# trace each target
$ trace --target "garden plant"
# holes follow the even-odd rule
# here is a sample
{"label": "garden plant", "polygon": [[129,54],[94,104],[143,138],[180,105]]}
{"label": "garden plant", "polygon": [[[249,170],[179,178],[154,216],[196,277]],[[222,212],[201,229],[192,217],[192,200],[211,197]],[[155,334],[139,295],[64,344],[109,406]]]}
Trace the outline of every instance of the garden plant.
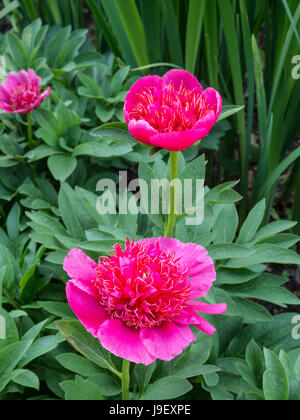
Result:
{"label": "garden plant", "polygon": [[300,257],[299,253],[300,191],[300,2],[296,0],[2,0],[0,7],[0,400],[90,400],[127,401],[144,401],[253,400],[300,400]]}

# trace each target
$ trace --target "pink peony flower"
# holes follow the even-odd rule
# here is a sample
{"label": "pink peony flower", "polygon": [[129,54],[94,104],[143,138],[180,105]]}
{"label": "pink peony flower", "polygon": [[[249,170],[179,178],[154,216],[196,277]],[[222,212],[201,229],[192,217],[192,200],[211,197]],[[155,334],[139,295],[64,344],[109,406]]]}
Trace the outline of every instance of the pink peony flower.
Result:
{"label": "pink peony flower", "polygon": [[41,89],[40,84],[41,78],[37,76],[34,70],[30,69],[27,71],[23,70],[18,73],[13,72],[8,74],[5,84],[1,83],[0,86],[0,108],[9,113],[23,113],[27,114],[31,111],[39,106],[51,92],[51,88],[49,86],[44,93],[41,93]]}
{"label": "pink peony flower", "polygon": [[222,108],[222,99],[219,93],[211,88],[204,90],[194,75],[184,70],[171,70],[162,77],[156,76],[143,77],[132,86],[125,99],[124,114],[130,133],[139,141],[146,144],[160,147],[172,151],[180,151],[186,149],[207,135],[218,119]]}
{"label": "pink peony flower", "polygon": [[183,349],[196,339],[188,324],[191,324],[210,336],[217,330],[197,313],[197,311],[210,314],[221,314],[226,312],[226,304],[207,304],[194,300],[207,294],[216,278],[214,265],[205,248],[191,243],[185,244],[176,239],[159,238],[142,240],[138,242],[127,240],[124,252],[119,244],[115,246],[114,255],[100,258],[98,265],[79,249],[71,250],[64,262],[64,269],[71,278],[66,287],[67,299],[72,309],[85,328],[95,337],[99,339],[103,347],[115,355],[133,362],[147,365],[158,359],[169,361],[181,353]]}

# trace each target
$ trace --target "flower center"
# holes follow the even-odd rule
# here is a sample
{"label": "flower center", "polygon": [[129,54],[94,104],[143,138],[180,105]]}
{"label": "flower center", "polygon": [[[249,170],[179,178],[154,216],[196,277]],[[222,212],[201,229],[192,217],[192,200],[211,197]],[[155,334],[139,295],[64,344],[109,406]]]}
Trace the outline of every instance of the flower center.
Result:
{"label": "flower center", "polygon": [[181,85],[179,90],[175,90],[174,85],[170,84],[161,90],[155,87],[147,88],[138,95],[139,99],[138,103],[130,112],[130,118],[137,120],[144,120],[148,122],[150,126],[163,133],[174,131],[184,131],[193,128],[198,121],[204,117],[209,110],[204,102],[201,89],[196,89],[190,90]]}
{"label": "flower center", "polygon": [[14,89],[11,93],[11,109],[14,111],[22,109],[28,109],[32,103],[33,103],[39,98],[41,93],[41,89],[37,84],[33,83],[29,84],[20,85],[14,88]]}
{"label": "flower center", "polygon": [[124,252],[119,245],[115,245],[115,254],[111,257],[101,257],[96,272],[96,278],[94,285],[98,292],[99,301],[105,308],[111,317],[122,320],[127,326],[138,328],[159,326],[163,321],[169,320],[179,315],[190,299],[191,286],[187,268],[181,259],[171,252],[162,251],[158,245],[146,245],[128,241]]}

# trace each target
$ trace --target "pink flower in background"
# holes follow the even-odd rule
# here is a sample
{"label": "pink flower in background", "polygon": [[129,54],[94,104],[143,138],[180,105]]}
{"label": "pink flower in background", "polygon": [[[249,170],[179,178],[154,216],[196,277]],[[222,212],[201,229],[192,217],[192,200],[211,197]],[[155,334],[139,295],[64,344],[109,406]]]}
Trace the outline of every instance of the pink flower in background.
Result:
{"label": "pink flower in background", "polygon": [[199,140],[207,136],[209,132],[217,121],[222,109],[222,99],[219,93],[211,88],[204,90],[195,76],[185,70],[171,70],[162,77],[156,76],[146,76],[137,81],[131,88],[125,99],[124,116],[130,132],[135,139],[146,144],[156,146],[172,151],[185,150]]}
{"label": "pink flower in background", "polygon": [[44,93],[41,93],[41,88],[40,84],[41,80],[31,68],[27,71],[23,70],[18,73],[13,72],[8,74],[5,85],[4,83],[0,83],[0,108],[9,113],[28,113],[39,106],[51,92],[51,88],[49,86]]}
{"label": "pink flower in background", "polygon": [[169,361],[182,352],[184,348],[194,341],[195,337],[189,325],[193,325],[206,334],[211,335],[217,330],[197,313],[218,314],[226,313],[226,304],[207,304],[194,300],[207,294],[216,278],[214,265],[205,248],[196,244],[185,244],[176,239],[158,238],[148,239],[130,243],[128,239],[124,252],[119,244],[115,246],[114,254],[110,257],[100,257],[98,265],[79,249],[72,249],[64,261],[64,269],[71,278],[66,287],[67,299],[72,309],[80,321],[91,334],[99,339],[103,347],[118,356],[133,362],[147,365],[158,359]]}

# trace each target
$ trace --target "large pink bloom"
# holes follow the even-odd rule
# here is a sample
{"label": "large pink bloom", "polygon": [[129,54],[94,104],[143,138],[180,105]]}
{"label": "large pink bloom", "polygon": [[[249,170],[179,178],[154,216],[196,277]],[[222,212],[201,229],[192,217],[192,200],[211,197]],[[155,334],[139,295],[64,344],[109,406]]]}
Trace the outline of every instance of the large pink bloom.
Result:
{"label": "large pink bloom", "polygon": [[23,70],[18,73],[13,72],[8,74],[5,84],[1,83],[0,86],[0,108],[9,113],[28,113],[39,106],[51,92],[51,88],[49,86],[42,94],[40,84],[41,80],[31,68],[27,71]]}
{"label": "large pink bloom", "polygon": [[172,151],[185,150],[199,140],[206,137],[218,119],[222,108],[222,99],[219,93],[211,88],[204,90],[195,76],[185,70],[171,70],[162,77],[156,76],[149,76],[141,78],[131,88],[125,99],[124,116],[130,132],[136,140],[146,144],[160,147]]}
{"label": "large pink bloom", "polygon": [[115,246],[114,254],[110,257],[100,257],[98,265],[79,249],[73,249],[65,259],[64,269],[72,279],[67,283],[66,291],[69,304],[80,321],[91,334],[99,339],[103,347],[118,356],[136,363],[147,365],[158,359],[169,361],[181,353],[183,349],[196,339],[188,324],[192,324],[208,335],[212,335],[216,330],[196,312],[219,314],[226,312],[226,304],[206,304],[192,299],[201,298],[207,294],[216,278],[214,265],[205,248],[195,244],[185,244],[175,239],[159,238],[157,239],[147,239],[137,242],[128,240],[124,252],[119,244]]}

